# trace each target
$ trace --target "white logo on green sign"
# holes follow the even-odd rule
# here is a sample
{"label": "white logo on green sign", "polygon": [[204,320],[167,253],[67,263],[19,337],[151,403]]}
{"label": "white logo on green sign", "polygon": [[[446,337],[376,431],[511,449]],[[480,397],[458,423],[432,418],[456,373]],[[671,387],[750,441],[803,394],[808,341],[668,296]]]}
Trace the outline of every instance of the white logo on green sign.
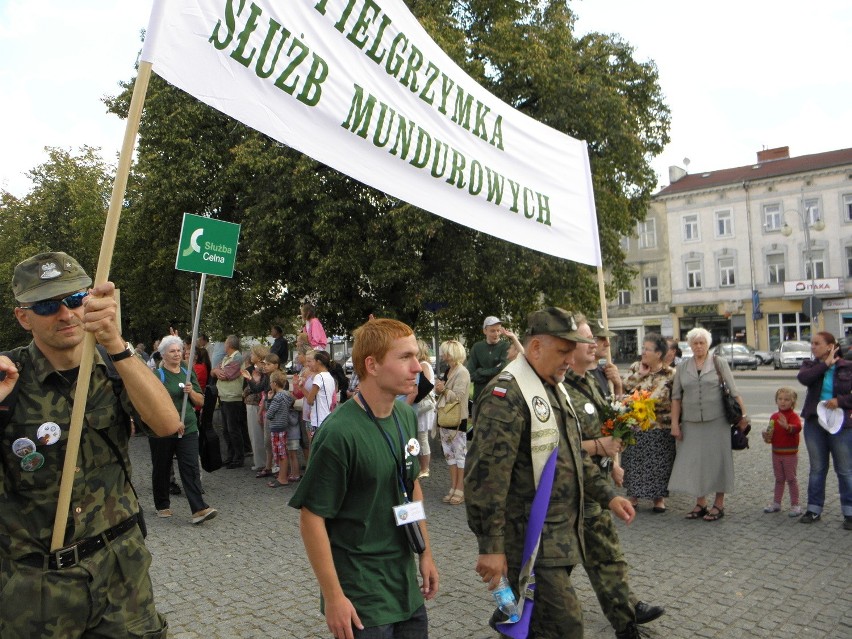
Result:
{"label": "white logo on green sign", "polygon": [[186,213],[184,216],[175,269],[228,277],[232,278],[239,239],[240,225]]}

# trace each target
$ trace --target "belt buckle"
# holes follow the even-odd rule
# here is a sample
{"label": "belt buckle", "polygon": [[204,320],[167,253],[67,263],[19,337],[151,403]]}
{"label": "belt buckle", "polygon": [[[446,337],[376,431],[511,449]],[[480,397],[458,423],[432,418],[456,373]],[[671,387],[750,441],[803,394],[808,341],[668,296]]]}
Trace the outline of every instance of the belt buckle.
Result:
{"label": "belt buckle", "polygon": [[[56,561],[57,569],[62,569],[75,566],[79,561],[78,546],[76,543],[74,546],[56,551],[53,555]],[[65,557],[68,557],[69,562],[66,566]]]}

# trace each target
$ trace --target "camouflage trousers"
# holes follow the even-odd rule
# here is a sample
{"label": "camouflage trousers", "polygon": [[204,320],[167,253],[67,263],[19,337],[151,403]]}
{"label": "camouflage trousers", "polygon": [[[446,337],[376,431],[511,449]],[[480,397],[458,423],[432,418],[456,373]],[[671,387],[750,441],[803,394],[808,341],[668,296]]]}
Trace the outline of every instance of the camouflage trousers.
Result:
{"label": "camouflage trousers", "polygon": [[75,566],[60,570],[45,569],[3,558],[0,563],[0,636],[4,639],[97,639],[165,639],[167,632],[166,620],[155,611],[151,581],[148,572],[151,558],[138,527],[133,528]]}
{"label": "camouflage trousers", "polygon": [[583,564],[604,614],[616,632],[620,632],[626,629],[629,623],[635,622],[635,607],[638,601],[629,588],[628,579],[628,567],[621,549],[616,529],[610,512],[606,510],[599,514],[584,519],[584,535],[586,558]]}
{"label": "camouflage trousers", "polygon": [[[583,639],[583,627],[582,608],[570,579],[573,566],[562,566],[560,567],[536,567],[535,574],[536,585],[533,612],[529,630],[528,639]],[[518,567],[509,566],[507,577],[516,590],[519,576]],[[491,622],[502,621],[504,616],[496,610]]]}

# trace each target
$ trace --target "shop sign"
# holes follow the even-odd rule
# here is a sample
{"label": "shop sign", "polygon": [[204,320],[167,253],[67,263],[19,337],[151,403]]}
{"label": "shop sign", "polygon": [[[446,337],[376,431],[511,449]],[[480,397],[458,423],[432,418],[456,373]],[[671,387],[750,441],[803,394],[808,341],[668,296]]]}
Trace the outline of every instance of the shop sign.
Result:
{"label": "shop sign", "polygon": [[839,278],[822,278],[813,280],[813,285],[811,280],[789,280],[784,282],[784,297],[801,297],[811,295],[812,289],[814,295],[834,295],[844,292],[843,281]]}

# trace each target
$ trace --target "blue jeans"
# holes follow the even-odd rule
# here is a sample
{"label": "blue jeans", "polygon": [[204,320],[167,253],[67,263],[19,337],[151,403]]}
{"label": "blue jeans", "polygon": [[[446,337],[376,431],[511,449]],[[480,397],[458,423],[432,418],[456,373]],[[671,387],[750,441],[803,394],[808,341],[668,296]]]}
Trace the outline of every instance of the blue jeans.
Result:
{"label": "blue jeans", "polygon": [[370,627],[366,627],[362,630],[353,627],[353,632],[355,639],[428,639],[428,622],[425,604],[417,609],[409,619],[391,624]]}
{"label": "blue jeans", "polygon": [[831,435],[818,424],[817,416],[807,418],[804,430],[804,435],[809,457],[810,466],[808,486],[808,503],[807,510],[819,514],[823,509],[825,494],[825,488],[829,465],[829,453],[833,461],[835,473],[837,474],[842,512],[843,516],[852,516],[852,429],[848,428],[841,429],[837,434]]}

